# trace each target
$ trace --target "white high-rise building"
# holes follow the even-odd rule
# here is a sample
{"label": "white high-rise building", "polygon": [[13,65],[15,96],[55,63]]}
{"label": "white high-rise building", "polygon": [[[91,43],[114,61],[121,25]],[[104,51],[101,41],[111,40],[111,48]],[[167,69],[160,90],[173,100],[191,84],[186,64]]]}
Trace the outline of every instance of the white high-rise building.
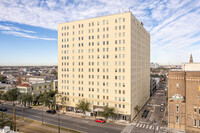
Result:
{"label": "white high-rise building", "polygon": [[132,14],[130,11],[125,13],[117,14],[81,20],[72,22],[62,23],[58,25],[58,91],[64,96],[66,96],[66,108],[69,110],[75,110],[76,105],[80,100],[84,99],[91,103],[91,111],[96,111],[100,110],[105,106],[114,107],[116,112],[118,115],[116,119],[132,120],[136,114],[135,108],[137,107],[141,108],[149,98],[150,94],[150,36],[143,26],[143,23],[138,21]]}

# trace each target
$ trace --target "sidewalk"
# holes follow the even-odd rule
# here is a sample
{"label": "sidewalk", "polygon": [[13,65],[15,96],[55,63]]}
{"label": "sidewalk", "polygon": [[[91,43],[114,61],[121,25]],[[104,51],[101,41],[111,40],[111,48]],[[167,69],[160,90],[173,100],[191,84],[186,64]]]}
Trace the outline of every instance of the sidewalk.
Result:
{"label": "sidewalk", "polygon": [[163,133],[164,132],[169,133],[185,133],[185,131],[183,130],[171,128],[165,127],[160,127],[161,131],[159,132]]}
{"label": "sidewalk", "polygon": [[[95,118],[94,116],[84,116],[83,113],[78,113],[72,112],[66,111],[68,112],[64,111],[64,114],[63,113],[62,109],[61,111],[57,111],[61,114],[73,117],[82,118],[91,120],[95,120]],[[130,122],[122,120],[113,120],[113,121],[110,119],[108,119],[107,122],[115,124],[126,125],[130,123]],[[49,109],[48,107],[44,106],[31,106],[32,109],[41,110],[42,110],[43,107],[43,111],[45,111]],[[17,107],[21,107],[21,105],[18,105],[16,104]],[[96,118],[102,118],[105,119],[103,117],[99,117],[97,116]],[[10,104],[12,103],[8,103],[6,104]]]}
{"label": "sidewalk", "polygon": [[[64,111],[64,116],[65,115],[76,117],[81,118],[93,120],[95,120],[95,118],[94,116],[84,116],[83,113],[68,112]],[[121,120],[113,120],[113,121],[109,119],[108,118],[107,122],[111,123],[115,124],[113,123],[118,124],[125,125],[129,123],[129,122]],[[105,119],[103,117],[97,116],[96,118],[102,118]],[[63,112],[62,111],[58,111],[62,114]]]}

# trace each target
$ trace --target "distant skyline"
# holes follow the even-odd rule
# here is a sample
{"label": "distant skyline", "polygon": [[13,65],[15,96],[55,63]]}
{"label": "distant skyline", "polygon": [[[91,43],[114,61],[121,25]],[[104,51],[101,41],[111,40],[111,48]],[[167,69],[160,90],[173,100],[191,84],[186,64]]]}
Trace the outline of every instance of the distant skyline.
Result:
{"label": "distant skyline", "polygon": [[101,16],[104,15],[109,15],[118,13],[125,9],[130,9],[136,18],[144,23],[144,26],[151,35],[151,61],[163,65],[175,64],[179,65],[183,62],[188,62],[192,52],[194,62],[200,62],[200,1],[196,0],[141,0],[93,0],[92,2],[88,0],[26,0],[0,0],[0,7],[0,66],[5,65],[5,66],[16,65],[57,65],[57,29],[58,23],[60,23]]}

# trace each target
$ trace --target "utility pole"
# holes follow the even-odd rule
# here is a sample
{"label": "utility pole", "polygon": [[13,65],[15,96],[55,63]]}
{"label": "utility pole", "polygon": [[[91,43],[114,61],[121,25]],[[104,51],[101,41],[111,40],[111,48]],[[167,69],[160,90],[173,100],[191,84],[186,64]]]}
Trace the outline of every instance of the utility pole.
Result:
{"label": "utility pole", "polygon": [[13,119],[14,127],[13,128],[15,132],[16,130],[16,121],[15,108],[15,104],[13,102]]}
{"label": "utility pole", "polygon": [[58,119],[58,133],[60,133],[60,117],[59,112],[57,117]]}
{"label": "utility pole", "polygon": [[2,106],[2,123],[3,121],[3,102],[1,102]]}
{"label": "utility pole", "polygon": [[21,108],[22,106],[22,122],[24,122],[24,108],[22,104]]}
{"label": "utility pole", "polygon": [[43,105],[42,107],[42,126],[43,124]]}

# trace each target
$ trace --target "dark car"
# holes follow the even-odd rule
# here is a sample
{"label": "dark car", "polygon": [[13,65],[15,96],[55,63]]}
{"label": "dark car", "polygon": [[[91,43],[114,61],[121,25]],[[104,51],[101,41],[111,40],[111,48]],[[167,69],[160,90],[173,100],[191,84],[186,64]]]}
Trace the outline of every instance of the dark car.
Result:
{"label": "dark car", "polygon": [[3,107],[0,107],[0,111],[7,111],[7,108],[5,107],[1,108]]}
{"label": "dark car", "polygon": [[46,113],[52,114],[56,114],[56,110],[51,109],[53,110],[47,110]]}
{"label": "dark car", "polygon": [[101,123],[105,123],[105,120],[103,119],[95,119],[94,121]]}
{"label": "dark car", "polygon": [[149,110],[144,110],[143,115],[142,113],[142,118],[146,118],[148,116]]}

